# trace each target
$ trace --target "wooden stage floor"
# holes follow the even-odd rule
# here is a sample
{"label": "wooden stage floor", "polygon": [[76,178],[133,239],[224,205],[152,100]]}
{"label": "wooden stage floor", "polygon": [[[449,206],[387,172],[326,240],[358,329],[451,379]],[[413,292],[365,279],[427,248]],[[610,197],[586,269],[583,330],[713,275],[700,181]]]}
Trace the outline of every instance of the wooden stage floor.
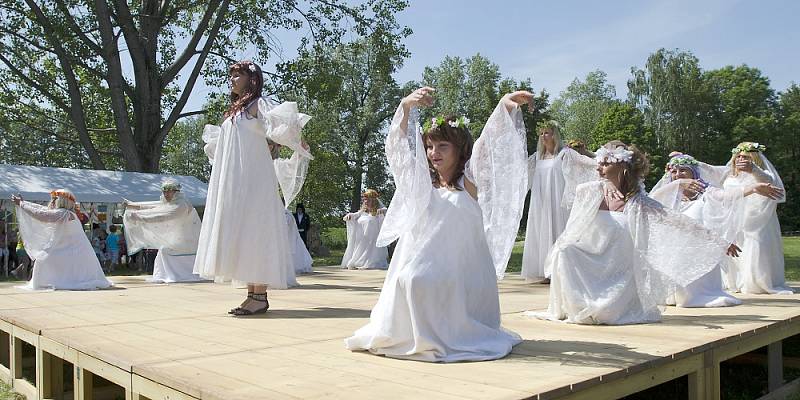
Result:
{"label": "wooden stage floor", "polygon": [[[349,271],[331,268],[317,268],[315,274],[298,277],[302,287],[268,293],[272,310],[260,317],[234,318],[225,313],[242,299],[245,290],[211,283],[161,285],[146,283],[143,277],[114,277],[117,289],[88,292],[30,292],[14,288],[11,283],[0,284],[0,327],[11,339],[11,364],[20,339],[37,348],[38,398],[49,398],[41,392],[49,385],[44,354],[59,357],[76,365],[76,391],[82,369],[121,385],[130,399],[150,399],[382,398],[437,399],[602,398],[615,398],[686,374],[690,376],[690,398],[718,398],[720,361],[799,333],[800,295],[778,296],[741,296],[745,305],[715,309],[680,309],[669,306],[661,323],[631,326],[582,326],[532,319],[521,315],[525,310],[543,310],[547,305],[548,285],[525,284],[517,275],[507,277],[500,285],[503,324],[526,339],[508,357],[497,361],[445,364],[397,360],[344,349],[343,340],[367,321],[383,281],[384,271]],[[20,382],[20,367],[0,367],[6,381]],[[74,398],[92,398],[89,388],[85,394]]]}

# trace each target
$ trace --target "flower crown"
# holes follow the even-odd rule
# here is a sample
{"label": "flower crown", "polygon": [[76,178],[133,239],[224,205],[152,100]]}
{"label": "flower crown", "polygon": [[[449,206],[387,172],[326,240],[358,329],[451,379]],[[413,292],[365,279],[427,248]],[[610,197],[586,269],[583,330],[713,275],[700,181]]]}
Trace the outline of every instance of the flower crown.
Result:
{"label": "flower crown", "polygon": [[461,116],[454,120],[448,121],[442,116],[437,116],[428,121],[426,121],[423,127],[424,131],[427,132],[435,128],[438,128],[442,126],[447,122],[448,125],[454,128],[467,128],[470,122],[468,118],[464,116]]}
{"label": "flower crown", "polygon": [[379,193],[376,190],[372,189],[367,189],[362,195],[362,197],[372,199],[378,198],[379,197]]}
{"label": "flower crown", "polygon": [[760,144],[756,142],[746,142],[738,145],[731,150],[732,154],[737,154],[745,152],[762,152],[766,150],[766,146]]}
{"label": "flower crown", "polygon": [[693,157],[689,155],[681,153],[676,154],[671,156],[671,157],[667,164],[669,166],[690,166],[699,165],[698,161]]}
{"label": "flower crown", "polygon": [[568,147],[572,147],[570,148],[576,147],[580,147],[585,146],[585,143],[583,141],[574,139],[572,139],[567,142]]}
{"label": "flower crown", "polygon": [[58,190],[54,190],[50,192],[50,194],[52,199],[59,197],[68,199],[74,203],[76,200],[73,194],[64,191]]}
{"label": "flower crown", "polygon": [[180,191],[182,187],[181,184],[176,181],[166,181],[162,183],[161,188],[162,191]]}
{"label": "flower crown", "polygon": [[254,64],[250,64],[248,67],[249,71],[254,72],[256,72],[256,66]]}
{"label": "flower crown", "polygon": [[603,161],[611,163],[618,163],[620,162],[631,163],[634,152],[623,147],[617,147],[611,151],[604,147],[600,147],[595,153],[595,159],[598,163]]}

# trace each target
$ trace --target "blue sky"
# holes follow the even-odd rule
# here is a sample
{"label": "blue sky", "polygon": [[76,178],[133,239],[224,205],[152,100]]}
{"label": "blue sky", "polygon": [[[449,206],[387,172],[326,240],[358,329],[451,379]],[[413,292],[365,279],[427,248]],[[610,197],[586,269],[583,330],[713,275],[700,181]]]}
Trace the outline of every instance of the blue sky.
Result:
{"label": "blue sky", "polygon": [[[400,83],[420,78],[425,66],[438,64],[445,55],[465,57],[480,53],[499,65],[503,75],[519,79],[531,77],[537,90],[544,88],[555,98],[575,77],[584,77],[589,72],[600,69],[606,72],[610,83],[616,87],[618,98],[627,94],[626,84],[632,66],[643,66],[649,54],[661,47],[688,50],[697,56],[704,70],[743,64],[759,68],[777,91],[784,90],[792,81],[800,83],[800,1],[685,0],[667,1],[544,1],[412,0],[409,8],[397,16],[400,23],[415,31],[405,42],[412,55],[395,77]],[[186,110],[199,108],[210,88],[199,83]],[[279,34],[284,37],[287,56],[291,56],[292,35]]]}

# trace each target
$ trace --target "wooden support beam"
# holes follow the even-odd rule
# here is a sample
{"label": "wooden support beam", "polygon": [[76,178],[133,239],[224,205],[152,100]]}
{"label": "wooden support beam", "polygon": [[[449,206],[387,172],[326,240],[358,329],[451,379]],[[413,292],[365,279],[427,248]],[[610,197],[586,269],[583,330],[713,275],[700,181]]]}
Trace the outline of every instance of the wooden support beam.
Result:
{"label": "wooden support beam", "polygon": [[782,345],[782,341],[777,341],[768,345],[768,390],[771,392],[783,386],[783,364]]}

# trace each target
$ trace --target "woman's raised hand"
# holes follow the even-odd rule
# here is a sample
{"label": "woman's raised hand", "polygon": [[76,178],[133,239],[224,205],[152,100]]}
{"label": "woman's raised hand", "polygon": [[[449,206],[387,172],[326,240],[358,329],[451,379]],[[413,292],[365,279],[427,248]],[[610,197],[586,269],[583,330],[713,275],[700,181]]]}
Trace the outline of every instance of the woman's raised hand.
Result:
{"label": "woman's raised hand", "polygon": [[773,200],[777,200],[781,198],[784,194],[783,190],[768,183],[755,183],[753,190],[757,193],[765,197],[767,197]]}
{"label": "woman's raised hand", "polygon": [[408,110],[414,107],[427,107],[432,105],[434,100],[433,95],[436,89],[429,87],[425,86],[417,89],[402,100],[401,103],[403,105],[404,109]]}
{"label": "woman's raised hand", "polygon": [[691,179],[680,179],[680,186],[683,192],[686,197],[693,198],[699,194],[704,192],[705,188],[703,184],[699,180]]}
{"label": "woman's raised hand", "polygon": [[20,204],[23,200],[22,196],[19,194],[15,194],[11,196],[11,200],[17,205],[21,205]]}
{"label": "woman's raised hand", "polygon": [[524,90],[520,90],[504,95],[501,101],[506,107],[509,112],[514,108],[523,104],[529,104],[532,110],[534,94],[530,92]]}

